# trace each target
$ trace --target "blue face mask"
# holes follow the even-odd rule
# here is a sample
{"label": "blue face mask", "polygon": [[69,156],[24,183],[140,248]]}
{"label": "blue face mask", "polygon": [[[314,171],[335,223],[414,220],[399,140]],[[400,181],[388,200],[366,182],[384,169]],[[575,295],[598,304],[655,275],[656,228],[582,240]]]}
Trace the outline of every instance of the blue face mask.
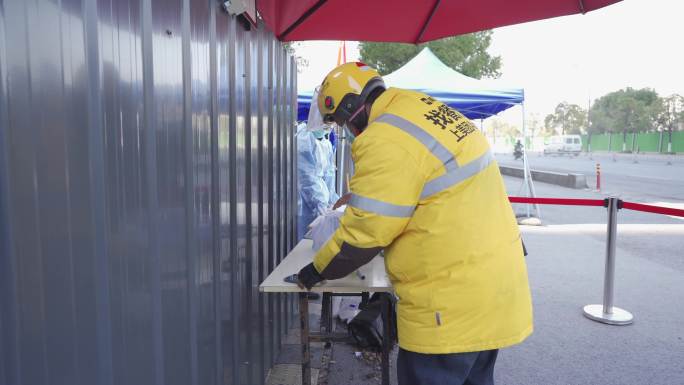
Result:
{"label": "blue face mask", "polygon": [[351,143],[352,143],[356,137],[352,131],[347,125],[348,124],[344,124],[343,129],[344,130],[345,130],[347,134],[347,138],[350,144]]}
{"label": "blue face mask", "polygon": [[316,130],[313,130],[312,133],[316,139],[320,139],[324,138],[326,134],[326,130],[320,129]]}

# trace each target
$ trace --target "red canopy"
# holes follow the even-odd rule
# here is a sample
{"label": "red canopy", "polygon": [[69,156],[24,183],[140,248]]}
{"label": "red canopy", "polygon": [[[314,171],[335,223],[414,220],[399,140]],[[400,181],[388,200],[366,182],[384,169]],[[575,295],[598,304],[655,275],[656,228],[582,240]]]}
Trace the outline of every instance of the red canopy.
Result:
{"label": "red canopy", "polygon": [[588,12],[615,3],[621,0],[412,0],[257,0],[257,8],[264,21],[275,33],[281,41],[316,40],[350,40],[418,43],[498,27],[559,16]]}

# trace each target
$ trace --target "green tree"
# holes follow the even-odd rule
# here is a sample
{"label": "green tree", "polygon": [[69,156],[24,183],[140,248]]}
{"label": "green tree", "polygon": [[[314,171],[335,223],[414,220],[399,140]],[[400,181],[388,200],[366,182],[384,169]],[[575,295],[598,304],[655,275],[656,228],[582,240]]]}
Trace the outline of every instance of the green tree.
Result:
{"label": "green tree", "polygon": [[505,121],[500,118],[495,116],[487,120],[488,125],[487,132],[490,132],[492,136],[499,137],[504,136],[510,138],[519,138],[522,134],[520,128]]}
{"label": "green tree", "polygon": [[388,74],[398,69],[415,56],[426,46],[430,48],[438,58],[451,68],[468,76],[476,78],[490,77],[495,78],[500,76],[501,58],[497,56],[492,56],[486,51],[491,43],[492,31],[483,31],[465,35],[450,37],[418,45],[397,43],[360,42],[360,60],[377,69],[383,75]]}
{"label": "green tree", "polygon": [[553,113],[546,116],[544,123],[547,130],[557,131],[559,128],[562,135],[569,134],[580,134],[586,129],[587,123],[587,115],[586,111],[578,105],[565,102],[561,102],[556,107]]}
{"label": "green tree", "polygon": [[528,114],[526,121],[526,125],[527,135],[533,138],[541,132],[542,128],[540,120],[539,115],[535,113]]}
{"label": "green tree", "polygon": [[668,132],[668,143],[670,143],[668,151],[671,151],[672,133],[683,126],[684,126],[684,97],[678,94],[674,94],[662,99],[661,108],[657,117],[657,124],[660,129]]}
{"label": "green tree", "polygon": [[658,118],[663,108],[662,100],[654,90],[649,88],[635,89],[630,87],[604,95],[596,100],[591,109],[592,131],[597,132],[604,132],[623,133],[624,138],[629,133],[654,130],[657,126]]}

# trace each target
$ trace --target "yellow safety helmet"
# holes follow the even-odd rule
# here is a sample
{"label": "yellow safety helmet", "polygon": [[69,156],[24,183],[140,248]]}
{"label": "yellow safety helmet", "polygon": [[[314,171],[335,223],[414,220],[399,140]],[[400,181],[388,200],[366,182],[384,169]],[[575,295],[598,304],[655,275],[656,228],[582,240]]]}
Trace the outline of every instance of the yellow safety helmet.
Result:
{"label": "yellow safety helmet", "polygon": [[[336,122],[340,127],[358,115],[371,92],[379,88],[385,89],[385,85],[380,75],[376,70],[361,62],[349,62],[341,65],[332,70],[325,78],[320,86],[317,103],[324,122],[329,123]],[[362,123],[359,129],[364,128],[366,123]]]}

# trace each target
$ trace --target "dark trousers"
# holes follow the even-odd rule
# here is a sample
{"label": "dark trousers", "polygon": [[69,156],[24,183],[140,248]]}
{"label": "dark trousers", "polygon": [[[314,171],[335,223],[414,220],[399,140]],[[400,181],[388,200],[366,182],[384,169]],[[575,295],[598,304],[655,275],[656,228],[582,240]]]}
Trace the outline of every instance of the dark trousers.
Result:
{"label": "dark trousers", "polygon": [[493,385],[493,372],[498,350],[492,350],[477,352],[442,354],[422,354],[399,349],[397,361],[397,376],[399,385]]}

